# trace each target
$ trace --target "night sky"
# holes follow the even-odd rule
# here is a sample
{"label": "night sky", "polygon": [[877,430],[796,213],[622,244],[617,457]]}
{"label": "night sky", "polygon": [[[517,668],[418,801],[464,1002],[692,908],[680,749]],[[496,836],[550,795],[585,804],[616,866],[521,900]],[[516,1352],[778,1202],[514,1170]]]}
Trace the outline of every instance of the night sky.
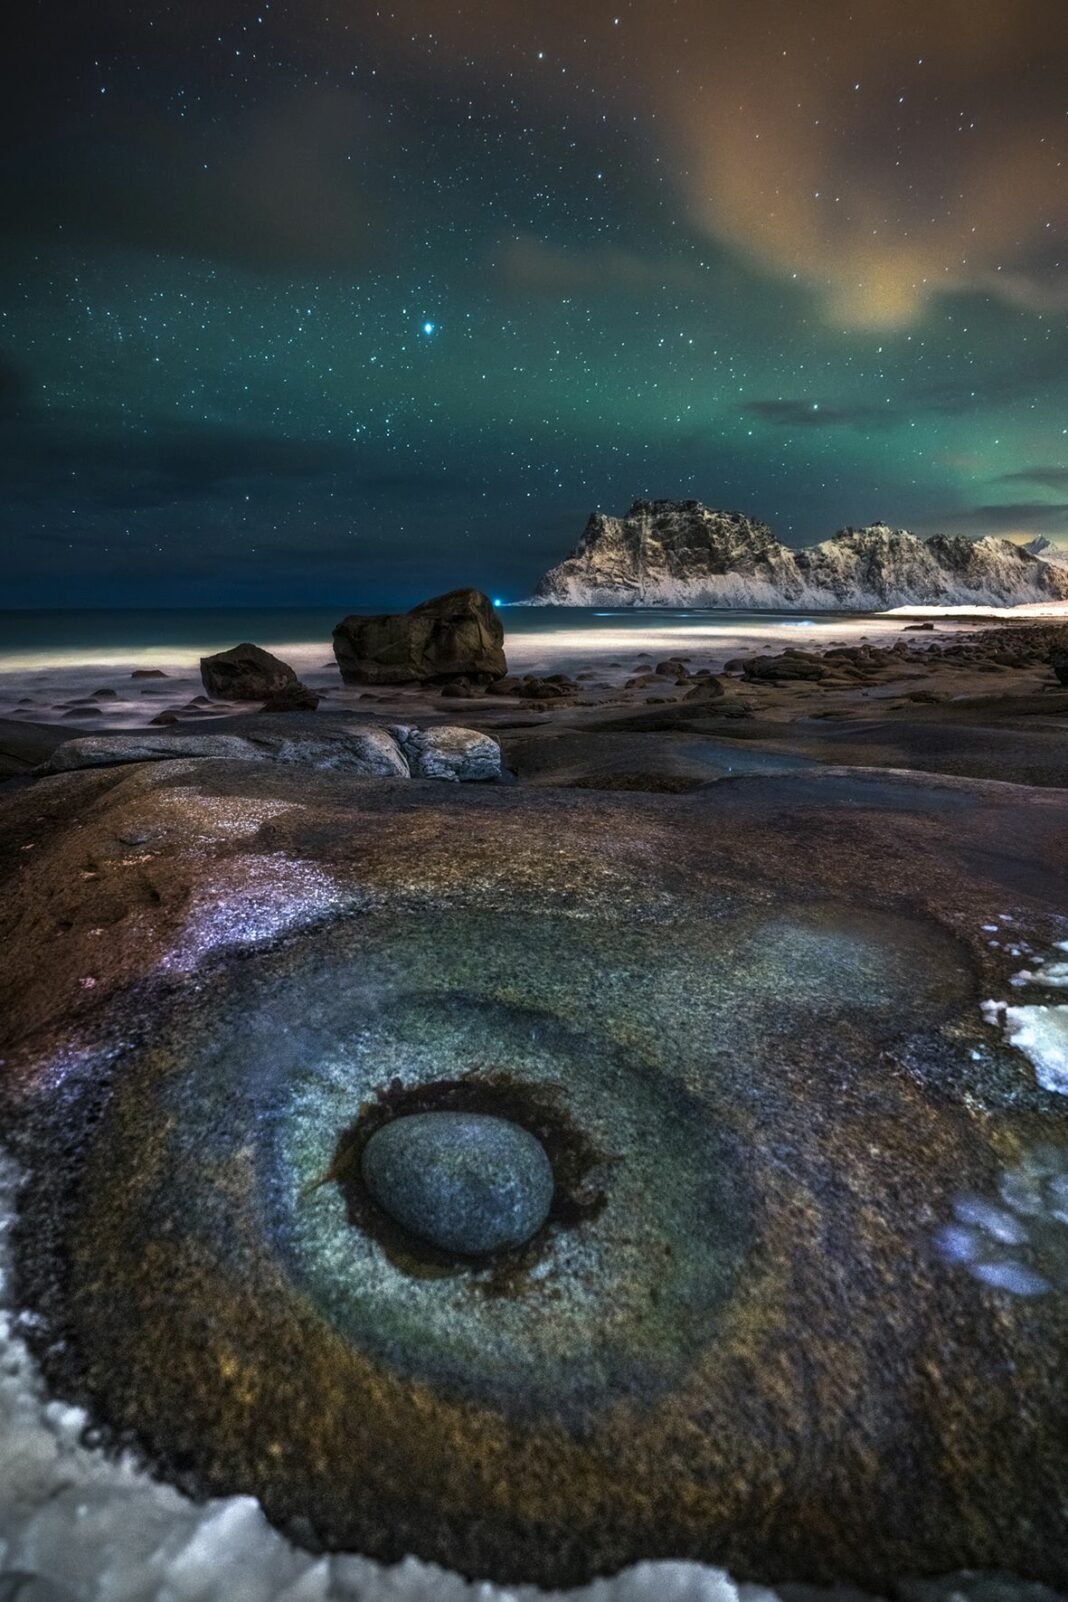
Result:
{"label": "night sky", "polygon": [[793,545],[879,518],[920,531],[1068,535],[1068,9],[1063,0],[633,0],[450,0],[377,7],[357,0],[22,3],[3,93],[0,415],[3,461],[4,605],[398,605],[464,582],[516,599],[575,541],[591,508],[622,512],[636,496],[691,497],[761,517]]}

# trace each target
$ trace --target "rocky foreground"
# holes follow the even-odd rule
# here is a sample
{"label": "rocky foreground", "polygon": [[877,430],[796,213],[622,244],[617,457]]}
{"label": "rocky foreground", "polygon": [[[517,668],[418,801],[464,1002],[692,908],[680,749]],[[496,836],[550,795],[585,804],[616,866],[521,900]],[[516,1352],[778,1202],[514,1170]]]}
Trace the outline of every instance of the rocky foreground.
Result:
{"label": "rocky foreground", "polygon": [[[890,1596],[903,1576],[997,1569],[1063,1589],[1068,1583],[1068,1414],[1062,1368],[1068,1330],[1068,642],[1064,631],[1033,625],[976,632],[903,630],[897,642],[766,653],[713,668],[697,660],[626,661],[616,683],[566,674],[459,684],[410,686],[382,687],[364,708],[251,712],[124,735],[14,726],[3,733],[12,778],[0,800],[4,1038],[0,1114],[25,1176],[15,1248],[16,1290],[52,1393],[87,1408],[99,1452],[127,1446],[183,1495],[250,1493],[295,1543],[392,1559],[411,1553],[482,1578],[569,1585],[642,1558],[691,1557],[764,1581],[847,1582]],[[531,1136],[552,1170],[511,1238],[451,1236],[402,1160],[377,1168],[383,1129],[438,1114],[498,1120]]]}
{"label": "rocky foreground", "polygon": [[530,604],[586,607],[819,608],[871,610],[910,605],[971,605],[1004,606],[1068,598],[1068,569],[1006,539],[938,535],[925,539],[882,523],[843,530],[825,542],[797,551],[777,541],[767,525],[740,513],[711,510],[697,501],[636,501],[623,518],[594,512],[573,552],[540,580]]}

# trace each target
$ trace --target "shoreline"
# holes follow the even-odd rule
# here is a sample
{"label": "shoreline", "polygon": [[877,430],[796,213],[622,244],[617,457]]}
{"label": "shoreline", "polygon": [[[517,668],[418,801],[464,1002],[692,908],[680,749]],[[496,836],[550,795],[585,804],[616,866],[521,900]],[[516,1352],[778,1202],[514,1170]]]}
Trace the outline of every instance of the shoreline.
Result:
{"label": "shoreline", "polygon": [[603,639],[569,672],[559,670],[565,655],[523,670],[521,653],[510,652],[516,671],[500,686],[344,686],[315,646],[318,670],[296,667],[322,698],[315,712],[267,713],[259,703],[210,700],[194,677],[134,680],[127,701],[110,685],[72,703],[59,702],[43,717],[37,705],[0,710],[0,775],[24,779],[61,744],[90,735],[105,740],[141,733],[179,742],[199,733],[326,738],[362,725],[455,725],[491,735],[501,744],[505,768],[523,784],[680,791],[737,774],[822,764],[884,766],[1068,788],[1068,685],[1060,684],[1049,660],[1055,649],[1068,650],[1068,630],[1037,619],[976,628],[899,620],[877,632],[867,618],[825,640],[760,636],[772,648],[727,655],[727,641],[703,651],[671,652],[664,637],[631,636],[632,649],[615,657]]}

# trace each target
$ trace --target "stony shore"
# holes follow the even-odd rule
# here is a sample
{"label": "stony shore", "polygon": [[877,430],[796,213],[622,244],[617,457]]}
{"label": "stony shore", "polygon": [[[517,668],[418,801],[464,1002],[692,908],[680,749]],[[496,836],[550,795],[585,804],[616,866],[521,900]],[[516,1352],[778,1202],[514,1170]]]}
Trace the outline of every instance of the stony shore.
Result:
{"label": "stony shore", "polygon": [[[261,741],[265,748],[284,739],[306,742],[363,728],[460,725],[498,739],[506,767],[520,782],[616,789],[685,790],[730,774],[813,761],[860,766],[895,767],[1030,784],[1068,786],[1068,685],[1059,680],[1051,661],[1068,650],[1068,625],[1036,621],[979,628],[903,624],[896,638],[753,654],[724,661],[694,653],[663,659],[645,652],[567,673],[517,675],[488,685],[325,687],[317,711],[263,712],[254,704],[194,698],[145,729],[162,745],[210,733]],[[108,742],[107,701],[101,698],[82,722],[72,715],[61,724],[0,720],[0,777],[28,779],[64,743],[91,735]]]}

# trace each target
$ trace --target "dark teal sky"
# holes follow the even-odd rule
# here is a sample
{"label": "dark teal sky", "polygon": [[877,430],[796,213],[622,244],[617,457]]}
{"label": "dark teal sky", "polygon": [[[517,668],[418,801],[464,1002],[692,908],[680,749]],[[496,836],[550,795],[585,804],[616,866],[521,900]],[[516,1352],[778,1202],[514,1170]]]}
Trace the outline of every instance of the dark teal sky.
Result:
{"label": "dark teal sky", "polygon": [[98,5],[71,30],[46,6],[24,11],[23,49],[7,62],[0,391],[7,605],[388,604],[464,582],[516,598],[574,541],[592,507],[622,511],[636,495],[693,497],[762,517],[794,545],[878,518],[921,531],[1068,535],[1068,303],[1063,268],[1068,30],[1061,5],[815,6],[756,4],[716,29],[702,5],[445,6],[147,5]]}

